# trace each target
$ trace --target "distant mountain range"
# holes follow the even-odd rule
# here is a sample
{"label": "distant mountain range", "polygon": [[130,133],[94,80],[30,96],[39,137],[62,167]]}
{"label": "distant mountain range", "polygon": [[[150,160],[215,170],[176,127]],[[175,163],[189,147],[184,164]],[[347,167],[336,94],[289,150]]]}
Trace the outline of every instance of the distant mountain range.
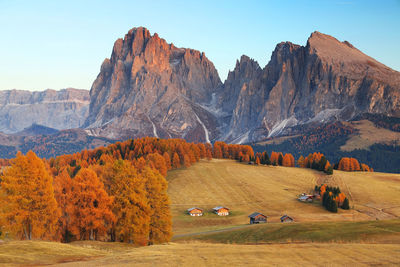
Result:
{"label": "distant mountain range", "polygon": [[[51,90],[31,93],[24,91],[0,91],[0,131],[13,135],[35,123],[58,130],[83,127],[85,135],[108,140],[154,136],[162,138],[183,138],[189,141],[206,142],[221,140],[233,143],[249,143],[272,140],[282,136],[307,135],[320,126],[341,122],[354,121],[363,116],[378,115],[387,118],[400,118],[400,74],[361,52],[347,41],[342,42],[330,36],[317,32],[312,33],[304,47],[286,41],[277,45],[268,64],[263,68],[254,60],[244,55],[238,60],[234,69],[228,75],[227,79],[222,83],[212,62],[202,53],[192,49],[178,48],[162,39],[157,34],[151,35],[147,28],[132,28],[123,39],[116,40],[110,59],[105,59],[88,95],[88,90],[65,89],[58,92]],[[383,119],[389,126],[393,119]]]}
{"label": "distant mountain range", "polygon": [[48,89],[40,92],[34,92],[19,90],[6,90],[0,91],[0,132],[7,133],[17,133],[34,124],[40,125],[59,130],[80,127],[84,122],[88,115],[90,100],[89,91],[87,90],[69,88],[57,91]]}

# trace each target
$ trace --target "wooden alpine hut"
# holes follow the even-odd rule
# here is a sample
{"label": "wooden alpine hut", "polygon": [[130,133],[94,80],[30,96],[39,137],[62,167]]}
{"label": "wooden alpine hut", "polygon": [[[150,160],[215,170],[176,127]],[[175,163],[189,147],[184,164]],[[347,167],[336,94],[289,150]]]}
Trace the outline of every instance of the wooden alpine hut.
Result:
{"label": "wooden alpine hut", "polygon": [[280,219],[282,223],[289,223],[294,221],[295,220],[291,217],[287,215],[283,215]]}
{"label": "wooden alpine hut", "polygon": [[229,214],[229,209],[225,207],[221,206],[219,206],[214,208],[213,207],[213,212],[219,216],[228,216]]}
{"label": "wooden alpine hut", "polygon": [[203,214],[203,209],[195,207],[191,207],[193,208],[189,208],[187,211],[190,216],[202,216]]}
{"label": "wooden alpine hut", "polygon": [[267,221],[267,216],[264,215],[258,212],[255,212],[248,216],[250,219],[250,224],[266,223]]}

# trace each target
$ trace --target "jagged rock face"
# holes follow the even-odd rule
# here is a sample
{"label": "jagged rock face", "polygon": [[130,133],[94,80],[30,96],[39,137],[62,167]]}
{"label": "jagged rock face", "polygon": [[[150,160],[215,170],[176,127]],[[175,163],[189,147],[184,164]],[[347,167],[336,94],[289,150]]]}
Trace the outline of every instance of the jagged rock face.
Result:
{"label": "jagged rock face", "polygon": [[90,112],[85,125],[93,134],[116,138],[139,137],[143,136],[172,137],[182,137],[191,141],[207,141],[217,137],[217,123],[215,117],[204,108],[210,104],[213,94],[221,84],[217,71],[211,62],[205,57],[204,53],[190,49],[178,48],[162,39],[157,34],[151,35],[146,28],[134,28],[127,33],[124,39],[119,39],[115,42],[111,58],[104,61],[99,74],[92,86],[90,93],[91,97]]}
{"label": "jagged rock face", "polygon": [[[324,121],[332,119],[338,119],[347,120],[361,113],[379,113],[391,116],[400,116],[400,73],[389,68],[364,54],[347,42],[341,42],[330,36],[315,32],[310,36],[305,47],[286,42],[278,44],[267,66],[260,72],[256,67],[251,75],[248,71],[243,71],[241,64],[237,64],[233,75],[229,75],[218,98],[222,106],[232,106],[234,99],[225,99],[230,92],[237,97],[228,129],[223,138],[228,141],[235,142],[255,141],[271,136],[278,135],[286,127],[313,121]],[[239,87],[241,91],[237,94]]]}
{"label": "jagged rock face", "polygon": [[90,99],[88,90],[84,90],[68,88],[59,91],[51,90],[47,90],[40,92],[34,92],[18,90],[10,90],[0,91],[0,131],[6,133],[16,133],[34,124],[37,124],[60,130],[80,127],[84,122],[88,114]]}

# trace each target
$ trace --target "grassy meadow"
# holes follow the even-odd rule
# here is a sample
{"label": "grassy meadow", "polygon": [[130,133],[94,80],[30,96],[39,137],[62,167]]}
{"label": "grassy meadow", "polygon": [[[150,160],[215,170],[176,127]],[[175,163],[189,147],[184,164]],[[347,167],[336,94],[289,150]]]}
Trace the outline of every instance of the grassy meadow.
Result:
{"label": "grassy meadow", "polygon": [[[332,176],[308,169],[248,165],[228,160],[215,160],[210,161],[204,160],[188,168],[170,171],[167,176],[173,219],[173,229],[175,236],[170,244],[138,247],[129,244],[94,242],[75,242],[66,244],[38,241],[0,241],[0,265],[49,265],[54,264],[68,266],[155,266],[187,266],[195,264],[199,266],[238,265],[279,265],[292,266],[301,264],[338,266],[343,265],[367,266],[372,265],[400,265],[400,175],[380,173],[360,173],[335,171]],[[349,197],[352,209],[346,211],[339,209],[339,213],[329,213],[318,203],[302,203],[297,200],[297,196],[304,192],[311,192],[315,185],[323,183],[338,186]],[[258,211],[268,216],[268,224],[249,225],[248,214]],[[226,206],[231,209],[231,216],[219,217],[211,212],[212,208],[219,205]],[[194,206],[202,208],[206,211],[203,217],[192,217],[186,214],[186,210]],[[278,220],[284,213],[296,219],[294,223],[282,224]]]}
{"label": "grassy meadow", "polygon": [[[215,160],[209,161],[202,161],[187,169],[172,170],[167,176],[173,217],[173,225],[174,233],[178,235],[193,232],[198,232],[239,225],[248,224],[248,215],[255,211],[260,212],[268,216],[268,222],[279,222],[279,218],[285,213],[294,218],[296,222],[341,221],[352,221],[386,219],[396,219],[400,214],[400,175],[395,174],[350,172],[335,171],[331,177],[323,173],[309,169],[268,166],[256,166],[243,164],[228,160]],[[311,192],[315,185],[323,183],[338,186],[349,197],[352,209],[346,211],[339,209],[339,213],[330,213],[323,208],[319,202],[311,203],[302,203],[297,200],[297,196],[304,192]],[[220,205],[227,206],[233,213],[227,217],[219,217],[211,212],[212,208]],[[191,217],[186,214],[186,209],[196,206],[204,209],[206,214],[202,217]]]}
{"label": "grassy meadow", "polygon": [[167,245],[157,245],[146,247],[136,247],[129,245],[112,244],[108,246],[100,242],[74,242],[70,244],[65,244],[37,241],[12,241],[0,245],[0,265],[5,266],[29,266],[46,265],[69,266],[193,266],[194,262],[198,266],[219,266],[227,264],[233,266],[250,265],[263,266],[268,265],[297,266],[302,264],[313,265],[333,266],[354,265],[359,266],[382,265],[400,265],[399,253],[400,249],[399,244],[331,243],[276,244],[264,245],[218,244],[190,241],[186,243],[171,243]]}

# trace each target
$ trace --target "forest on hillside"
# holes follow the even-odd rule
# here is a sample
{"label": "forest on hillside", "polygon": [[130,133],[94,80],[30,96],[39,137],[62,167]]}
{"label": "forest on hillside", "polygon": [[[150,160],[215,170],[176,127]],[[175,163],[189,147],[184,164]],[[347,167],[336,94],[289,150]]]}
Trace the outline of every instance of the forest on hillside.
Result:
{"label": "forest on hillside", "polygon": [[[30,150],[25,156],[19,151],[14,159],[0,159],[0,232],[3,237],[28,240],[39,239],[66,242],[77,240],[96,240],[133,243],[139,245],[148,245],[167,242],[172,238],[172,221],[167,191],[168,185],[166,178],[168,170],[189,167],[201,159],[224,158],[257,165],[262,164],[289,167],[296,167],[295,159],[291,153],[273,152],[269,154],[265,151],[255,154],[251,146],[230,144],[218,141],[213,144],[189,143],[182,139],[162,139],[146,137],[140,139],[130,140],[95,149],[48,159],[42,159]],[[316,169],[332,175],[333,167],[323,154],[314,152],[305,157],[301,156],[297,162],[300,167]],[[372,171],[369,167],[353,158],[343,158],[337,165],[338,169],[346,171]]]}

